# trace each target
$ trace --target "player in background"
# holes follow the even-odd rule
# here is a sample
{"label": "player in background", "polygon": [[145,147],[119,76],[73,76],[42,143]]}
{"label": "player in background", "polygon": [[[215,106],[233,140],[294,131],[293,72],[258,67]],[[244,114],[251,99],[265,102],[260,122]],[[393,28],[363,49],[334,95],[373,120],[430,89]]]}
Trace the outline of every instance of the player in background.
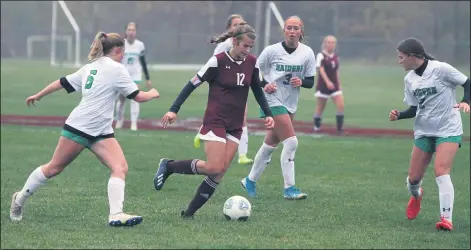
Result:
{"label": "player in background", "polygon": [[[315,55],[312,49],[303,43],[304,29],[303,23],[300,18],[296,16],[292,16],[287,19],[284,25],[285,41],[271,45],[265,48],[257,59],[257,64],[264,78],[262,85],[268,102],[275,121],[275,126],[273,130],[268,130],[263,143],[255,157],[255,160],[249,175],[241,180],[242,186],[246,188],[249,196],[256,196],[256,182],[260,177],[262,173],[270,162],[272,153],[281,141],[283,145],[280,161],[284,182],[284,198],[293,200],[304,199],[308,196],[299,190],[295,185],[295,175],[294,166],[295,154],[298,144],[298,140],[295,133],[292,122],[296,113],[300,88],[312,88],[314,84],[314,78],[316,74],[316,68]],[[266,115],[261,111],[261,118]]]}
{"label": "player in background", "polygon": [[[248,147],[248,139],[249,141],[247,126],[247,104],[244,115],[244,121],[242,129],[242,134],[238,148],[238,152],[239,156],[238,161],[239,164],[249,164],[253,163],[253,160],[247,157]],[[232,47],[232,39],[228,39],[223,42],[218,42],[213,38],[210,43],[218,43],[214,51],[213,55],[216,55],[225,51],[229,51]],[[240,23],[244,21],[242,16],[238,14],[233,14],[226,20],[226,32],[230,32],[232,30]],[[194,139],[194,144],[195,148],[199,148],[201,141],[197,134]]]}
{"label": "player in background", "polygon": [[336,118],[337,134],[343,134],[344,111],[344,100],[339,77],[339,57],[335,52],[337,40],[334,36],[330,35],[324,38],[321,52],[317,56],[316,60],[317,64],[316,64],[319,74],[318,82],[315,95],[316,99],[316,107],[314,117],[314,131],[316,132],[320,130],[321,126],[322,115],[326,104],[329,98],[331,98],[337,109]]}
{"label": "player in background", "polygon": [[154,178],[154,186],[156,190],[161,190],[165,182],[170,175],[175,173],[193,175],[203,175],[207,176],[199,187],[193,199],[185,210],[181,212],[181,217],[192,217],[196,211],[204,205],[213,194],[229,167],[237,149],[242,134],[243,118],[250,87],[258,103],[267,114],[265,121],[265,125],[268,130],[274,127],[274,121],[260,85],[259,71],[256,65],[256,57],[249,54],[255,42],[256,36],[254,29],[246,23],[240,23],[236,28],[229,32],[220,36],[217,40],[222,42],[230,38],[233,42],[233,47],[228,51],[223,52],[211,57],[204,67],[188,83],[183,89],[171,107],[169,112],[163,116],[161,122],[164,127],[176,120],[177,113],[184,102],[196,87],[205,82],[209,82],[209,89],[208,102],[203,121],[203,126],[199,132],[198,137],[204,142],[207,162],[199,159],[179,160],[161,159],[158,170]]}
{"label": "player in background", "polygon": [[56,148],[51,160],[35,169],[28,178],[22,190],[13,194],[11,203],[10,214],[11,220],[18,221],[22,219],[25,202],[33,193],[50,179],[59,174],[86,148],[92,151],[102,163],[112,171],[108,182],[109,218],[109,226],[131,226],[141,223],[142,216],[123,214],[123,208],[125,189],[125,178],[128,170],[128,166],[122,150],[114,135],[112,126],[114,105],[119,94],[139,102],[145,102],[160,96],[156,89],[152,89],[146,93],[139,90],[126,69],[120,62],[124,53],[124,40],[119,34],[113,33],[106,34],[101,32],[96,35],[88,57],[91,61],[76,72],[53,82],[36,94],[25,99],[27,106],[33,105],[47,95],[64,88],[68,93],[81,92],[82,98],[79,104],[72,112],[66,120]]}
{"label": "player in background", "polygon": [[[460,110],[466,113],[470,113],[470,81],[468,77],[447,63],[434,60],[425,50],[421,42],[413,37],[400,42],[397,48],[398,61],[408,73],[404,79],[405,86],[404,91],[405,96],[404,101],[410,107],[406,110],[401,112],[395,109],[390,112],[389,117],[391,121],[411,118],[415,117],[414,126],[414,144],[410,161],[409,171],[406,183],[411,197],[406,209],[406,217],[411,220],[415,219],[420,211],[423,194],[422,180],[435,152],[434,169],[439,197],[440,220],[436,225],[436,230],[453,230],[452,218],[454,199],[454,188],[450,177],[450,173],[455,155],[461,144],[463,131]],[[461,102],[457,104],[455,98],[456,88],[460,85],[464,87],[464,96]]]}
{"label": "player in background", "polygon": [[[146,85],[148,89],[152,89],[152,84],[147,67],[145,55],[145,48],[144,43],[136,38],[137,25],[133,22],[131,22],[126,25],[125,46],[124,56],[122,62],[125,65],[135,84],[140,85],[142,81],[142,72],[144,73],[146,81]],[[117,103],[116,118],[116,128],[122,128],[123,122],[124,122],[125,104],[126,99],[124,96],[120,96]],[[140,110],[140,106],[138,102],[130,100],[130,111],[131,123],[130,130],[137,131],[137,122]]]}

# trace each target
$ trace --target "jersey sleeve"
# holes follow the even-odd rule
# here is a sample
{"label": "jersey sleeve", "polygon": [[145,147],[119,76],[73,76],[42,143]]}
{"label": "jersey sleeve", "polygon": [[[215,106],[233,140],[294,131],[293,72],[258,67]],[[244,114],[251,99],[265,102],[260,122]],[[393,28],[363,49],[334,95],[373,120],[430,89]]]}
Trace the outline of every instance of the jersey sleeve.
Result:
{"label": "jersey sleeve", "polygon": [[404,90],[404,103],[410,106],[418,106],[418,100],[414,97],[413,92],[411,88],[411,85],[406,81],[408,80],[404,80],[405,85]]}
{"label": "jersey sleeve", "polygon": [[459,85],[462,85],[467,81],[468,77],[455,68],[449,64],[447,63],[443,63],[443,64],[440,68],[440,74],[443,81],[446,85],[451,87],[455,87]]}
{"label": "jersey sleeve", "polygon": [[138,87],[132,79],[129,73],[126,68],[122,65],[119,65],[123,67],[117,67],[116,79],[114,89],[118,92],[129,99],[132,99],[139,91]]}
{"label": "jersey sleeve", "polygon": [[84,74],[86,74],[86,70],[84,66],[77,71],[62,78],[61,78],[60,82],[64,89],[69,93],[76,91],[80,92],[82,87],[82,82],[84,78]]}
{"label": "jersey sleeve", "polygon": [[316,69],[317,67],[315,55],[311,48],[310,50],[309,48],[308,57],[304,66],[304,77],[311,77],[316,76]]}
{"label": "jersey sleeve", "polygon": [[316,67],[319,68],[324,65],[322,65],[322,64],[324,57],[322,53],[318,53],[316,60]]}
{"label": "jersey sleeve", "polygon": [[207,81],[205,82],[211,83],[216,77],[218,73],[218,61],[216,57],[214,56],[213,55],[203,67],[196,75],[191,81],[193,85],[198,86],[204,82]]}

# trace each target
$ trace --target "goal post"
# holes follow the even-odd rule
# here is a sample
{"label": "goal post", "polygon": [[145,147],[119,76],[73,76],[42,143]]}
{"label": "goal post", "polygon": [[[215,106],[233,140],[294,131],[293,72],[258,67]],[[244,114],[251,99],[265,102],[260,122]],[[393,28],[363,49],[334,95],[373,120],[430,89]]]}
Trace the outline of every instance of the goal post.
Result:
{"label": "goal post", "polygon": [[266,12],[265,15],[265,30],[264,47],[266,47],[270,44],[271,28],[271,14],[273,14],[281,28],[282,30],[284,25],[284,21],[276,5],[273,1],[270,1],[267,6]]}
{"label": "goal post", "polygon": [[74,67],[81,67],[80,60],[80,42],[81,38],[80,33],[80,28],[77,23],[75,19],[71,13],[68,7],[64,1],[52,1],[52,12],[51,35],[51,53],[50,51],[51,59],[50,63],[53,66],[57,65],[56,60],[56,43],[58,39],[57,30],[57,5],[58,3],[64,13],[75,32],[75,54]]}

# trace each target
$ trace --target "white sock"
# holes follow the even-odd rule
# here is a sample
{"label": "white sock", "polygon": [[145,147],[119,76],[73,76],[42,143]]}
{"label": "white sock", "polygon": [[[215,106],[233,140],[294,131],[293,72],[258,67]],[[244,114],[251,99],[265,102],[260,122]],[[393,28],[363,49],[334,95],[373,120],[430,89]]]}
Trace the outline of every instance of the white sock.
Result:
{"label": "white sock", "polygon": [[109,180],[108,185],[108,195],[110,211],[110,215],[118,214],[119,213],[123,212],[123,208],[125,189],[125,182],[123,179],[115,177],[111,177]]}
{"label": "white sock", "polygon": [[451,180],[450,175],[441,175],[443,176],[436,177],[436,182],[438,186],[439,192],[440,211],[440,215],[446,219],[451,222],[452,221],[452,217],[454,198],[454,188]]}
{"label": "white sock", "polygon": [[263,143],[261,147],[257,153],[255,157],[253,165],[250,172],[248,176],[250,180],[255,181],[257,181],[270,162],[271,160],[271,156],[276,147],[273,147],[265,143]]}
{"label": "white sock", "polygon": [[131,109],[131,122],[132,124],[136,124],[139,116],[140,108],[140,104],[137,102],[133,100],[130,100],[131,104],[130,103]]}
{"label": "white sock", "polygon": [[238,152],[239,156],[244,155],[246,155],[248,151],[248,142],[249,138],[248,137],[248,133],[247,126],[244,126],[242,129],[242,133],[238,148]]}
{"label": "white sock", "polygon": [[115,120],[118,121],[122,121],[124,120],[125,106],[125,99],[122,103],[120,100],[120,98],[118,98],[116,106],[117,107],[116,116]]}
{"label": "white sock", "polygon": [[296,136],[293,136],[283,141],[283,148],[280,159],[283,177],[284,179],[284,187],[285,189],[291,186],[295,186],[295,174],[294,165],[295,153],[298,145],[298,141]]}
{"label": "white sock", "polygon": [[40,187],[46,183],[47,179],[44,175],[42,171],[40,166],[33,171],[28,178],[23,188],[18,194],[15,201],[18,205],[23,206],[26,201],[26,199],[30,196]]}
{"label": "white sock", "polygon": [[408,190],[410,194],[416,198],[420,196],[421,195],[421,191],[420,188],[422,184],[422,181],[416,184],[411,184],[409,180],[409,177],[407,177],[406,181]]}

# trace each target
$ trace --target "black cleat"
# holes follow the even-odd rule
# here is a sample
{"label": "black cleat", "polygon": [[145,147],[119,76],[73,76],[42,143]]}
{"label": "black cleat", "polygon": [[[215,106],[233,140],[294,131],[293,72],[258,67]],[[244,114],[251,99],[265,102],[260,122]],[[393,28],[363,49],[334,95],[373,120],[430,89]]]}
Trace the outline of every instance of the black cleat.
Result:
{"label": "black cleat", "polygon": [[168,162],[172,160],[166,158],[162,158],[160,161],[158,170],[157,171],[155,175],[153,180],[155,189],[157,190],[161,190],[166,180],[170,175],[169,173],[168,175],[167,164]]}
{"label": "black cleat", "polygon": [[183,209],[181,212],[181,217],[185,219],[194,219],[194,215],[187,215],[185,211]]}

